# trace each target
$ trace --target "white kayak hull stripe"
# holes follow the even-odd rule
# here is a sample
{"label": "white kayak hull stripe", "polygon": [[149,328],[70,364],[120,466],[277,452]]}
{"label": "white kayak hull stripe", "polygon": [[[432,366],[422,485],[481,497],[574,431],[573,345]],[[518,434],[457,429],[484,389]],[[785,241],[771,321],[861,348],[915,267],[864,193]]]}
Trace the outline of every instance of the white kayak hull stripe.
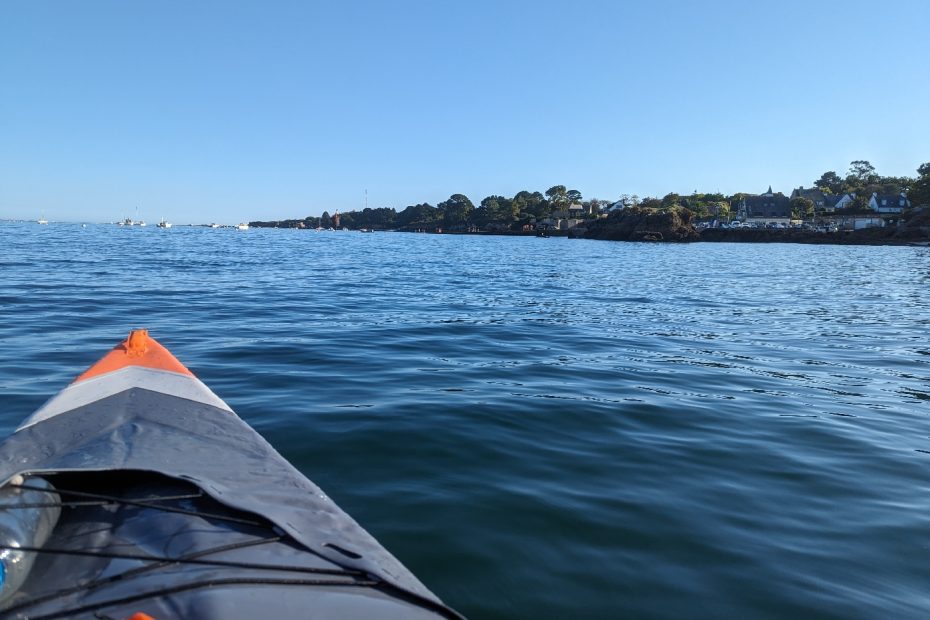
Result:
{"label": "white kayak hull stripe", "polygon": [[22,422],[17,431],[52,417],[133,388],[140,388],[198,402],[232,412],[231,408],[196,377],[173,372],[137,366],[129,366],[122,369],[78,382],[69,386],[48,401],[34,413]]}

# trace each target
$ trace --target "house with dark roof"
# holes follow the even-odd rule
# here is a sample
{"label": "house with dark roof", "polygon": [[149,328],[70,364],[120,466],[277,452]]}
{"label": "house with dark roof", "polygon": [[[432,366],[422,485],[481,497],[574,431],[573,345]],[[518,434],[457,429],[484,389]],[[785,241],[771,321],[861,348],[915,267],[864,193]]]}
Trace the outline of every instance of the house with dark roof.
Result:
{"label": "house with dark roof", "polygon": [[745,212],[748,217],[755,218],[767,217],[790,218],[791,212],[789,204],[790,199],[780,192],[774,193],[770,185],[767,192],[763,194],[746,196],[743,200],[739,210]]}
{"label": "house with dark roof", "polygon": [[802,186],[792,191],[788,201],[798,198],[805,198],[810,200],[814,203],[815,209],[820,210],[824,209],[826,206],[826,200],[827,196],[818,188],[806,189]]}
{"label": "house with dark roof", "polygon": [[869,203],[870,208],[879,213],[899,213],[910,207],[910,202],[907,198],[906,193],[902,191],[899,195],[891,194],[878,194],[877,192],[872,194]]}
{"label": "house with dark roof", "polygon": [[825,212],[834,212],[835,210],[847,208],[856,197],[856,193],[848,193],[840,195],[829,195],[825,196]]}

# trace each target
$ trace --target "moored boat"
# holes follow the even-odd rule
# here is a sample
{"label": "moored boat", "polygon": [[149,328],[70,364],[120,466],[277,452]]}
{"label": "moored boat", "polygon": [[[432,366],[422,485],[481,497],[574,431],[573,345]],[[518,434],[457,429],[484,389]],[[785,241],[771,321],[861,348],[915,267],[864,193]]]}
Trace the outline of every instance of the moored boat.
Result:
{"label": "moored boat", "polygon": [[170,228],[172,227],[172,223],[163,218],[162,218],[158,224],[157,223],[157,227],[162,228]]}
{"label": "moored boat", "polygon": [[249,224],[245,223],[239,223],[237,226],[237,230],[242,230],[240,231],[249,230]]}
{"label": "moored boat", "polygon": [[459,618],[373,538],[277,452],[145,330],[134,330],[129,337],[30,416],[0,446],[0,503],[5,507],[19,500],[21,510],[0,510],[0,514],[27,514],[42,532],[25,535],[26,541],[0,540],[0,559],[9,578],[0,584],[0,616],[16,618],[232,618]]}

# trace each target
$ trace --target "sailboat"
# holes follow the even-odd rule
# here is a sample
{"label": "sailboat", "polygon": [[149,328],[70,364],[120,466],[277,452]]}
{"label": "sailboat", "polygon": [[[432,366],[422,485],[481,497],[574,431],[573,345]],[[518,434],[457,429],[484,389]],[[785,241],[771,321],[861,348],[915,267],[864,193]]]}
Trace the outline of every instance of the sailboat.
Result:
{"label": "sailboat", "polygon": [[37,221],[38,224],[43,225],[47,225],[49,221],[45,219],[45,218],[43,213]]}
{"label": "sailboat", "polygon": [[162,228],[171,228],[172,226],[173,225],[164,218],[163,217],[157,225],[157,227]]}

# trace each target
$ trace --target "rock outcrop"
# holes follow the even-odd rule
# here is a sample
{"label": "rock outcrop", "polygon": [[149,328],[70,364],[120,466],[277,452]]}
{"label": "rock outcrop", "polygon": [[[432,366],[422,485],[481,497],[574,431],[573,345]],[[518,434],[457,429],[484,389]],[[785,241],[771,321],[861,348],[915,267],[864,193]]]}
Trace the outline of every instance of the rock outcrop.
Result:
{"label": "rock outcrop", "polygon": [[691,211],[680,207],[674,207],[667,209],[659,209],[643,208],[634,206],[611,213],[605,218],[601,218],[588,223],[585,238],[604,240],[637,241],[667,241],[680,242],[701,240],[693,224],[693,215]]}

